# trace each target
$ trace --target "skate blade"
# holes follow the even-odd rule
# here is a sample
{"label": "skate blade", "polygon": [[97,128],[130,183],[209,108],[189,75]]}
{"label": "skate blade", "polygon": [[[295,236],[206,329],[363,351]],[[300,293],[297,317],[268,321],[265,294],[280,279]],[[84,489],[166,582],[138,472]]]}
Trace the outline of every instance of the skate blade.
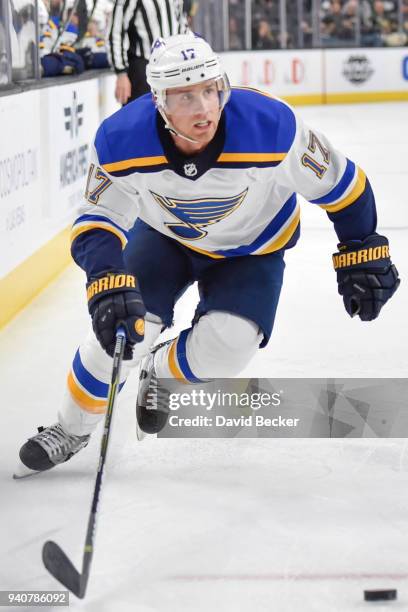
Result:
{"label": "skate blade", "polygon": [[15,470],[13,474],[13,479],[22,479],[30,477],[41,473],[41,471],[32,470],[26,466],[20,461]]}
{"label": "skate blade", "polygon": [[141,442],[146,438],[147,434],[143,431],[140,428],[137,422],[136,424],[136,436],[138,441]]}

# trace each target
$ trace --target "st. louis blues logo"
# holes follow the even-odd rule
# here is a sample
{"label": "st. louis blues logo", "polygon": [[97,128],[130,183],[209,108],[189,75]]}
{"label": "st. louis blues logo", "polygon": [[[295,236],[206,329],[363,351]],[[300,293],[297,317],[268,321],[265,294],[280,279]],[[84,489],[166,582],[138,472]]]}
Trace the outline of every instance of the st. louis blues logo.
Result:
{"label": "st. louis blues logo", "polygon": [[221,221],[237,209],[243,202],[248,191],[248,188],[239,194],[234,196],[223,198],[209,198],[189,200],[182,200],[163,196],[150,192],[158,204],[177,219],[178,223],[165,223],[166,227],[179,238],[189,240],[198,240],[205,237],[207,233],[203,228]]}

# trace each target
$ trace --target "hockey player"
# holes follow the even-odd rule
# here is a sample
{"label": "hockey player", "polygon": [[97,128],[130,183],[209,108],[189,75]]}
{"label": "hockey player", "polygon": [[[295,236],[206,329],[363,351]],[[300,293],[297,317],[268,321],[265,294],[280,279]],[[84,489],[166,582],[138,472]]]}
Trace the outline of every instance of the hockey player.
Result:
{"label": "hockey player", "polygon": [[[41,431],[24,444],[19,454],[25,467],[40,472],[66,460],[85,445],[105,411],[115,330],[120,323],[128,332],[122,383],[132,368],[144,357],[138,400],[139,425],[148,432],[159,431],[166,419],[166,406],[156,401],[155,410],[148,410],[156,378],[194,383],[218,377],[234,377],[246,366],[256,352],[269,342],[283,278],[285,250],[296,245],[300,231],[297,192],[327,213],[341,244],[333,259],[339,290],[347,313],[364,321],[374,320],[399,285],[398,274],[390,259],[387,238],[376,233],[376,210],[373,192],[364,171],[332,146],[325,136],[306,126],[286,103],[251,88],[231,88],[217,56],[200,36],[180,35],[155,41],[146,75],[153,95],[145,95],[106,119],[97,131],[83,205],[72,231],[72,257],[87,274],[87,295],[93,330],[77,351],[67,382],[67,393],[56,424]],[[172,325],[174,305],[186,288],[197,280],[201,295],[192,325],[173,340],[149,352],[163,329]]]}

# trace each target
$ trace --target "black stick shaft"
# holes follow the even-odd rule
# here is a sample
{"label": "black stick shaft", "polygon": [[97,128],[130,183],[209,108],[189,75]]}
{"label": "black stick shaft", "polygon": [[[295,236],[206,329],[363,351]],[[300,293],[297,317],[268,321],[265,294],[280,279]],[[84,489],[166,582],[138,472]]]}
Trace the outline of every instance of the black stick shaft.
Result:
{"label": "black stick shaft", "polygon": [[[74,4],[71,8],[70,16],[66,18],[65,23],[63,20],[63,14],[61,14],[61,19],[60,24],[58,30],[58,35],[53,45],[52,44],[51,53],[58,49],[58,46],[61,40],[62,36],[68,28],[70,22],[71,16],[75,13],[79,0],[74,0]],[[62,11],[63,12],[66,3],[64,2],[63,6]]]}
{"label": "black stick shaft", "polygon": [[107,400],[107,409],[101,445],[98,469],[96,477],[84,548],[82,566],[82,573],[78,572],[63,550],[54,541],[48,541],[43,545],[42,556],[44,564],[48,571],[67,588],[79,598],[84,598],[90,573],[91,561],[92,561],[95,530],[100,491],[102,486],[103,472],[107,454],[113,411],[120,381],[120,372],[126,340],[126,333],[121,327],[116,334],[116,341],[113,358],[112,371]]}
{"label": "black stick shaft", "polygon": [[103,476],[109,441],[113,411],[120,382],[120,375],[124,349],[126,342],[126,335],[120,328],[117,333],[116,342],[114,352],[111,379],[108,395],[107,408],[104,425],[104,430],[101,443],[98,471],[96,477],[91,509],[89,517],[86,538],[84,548],[81,581],[81,587],[82,597],[84,597],[89,577],[91,563],[93,555],[94,538],[96,523],[96,519]]}

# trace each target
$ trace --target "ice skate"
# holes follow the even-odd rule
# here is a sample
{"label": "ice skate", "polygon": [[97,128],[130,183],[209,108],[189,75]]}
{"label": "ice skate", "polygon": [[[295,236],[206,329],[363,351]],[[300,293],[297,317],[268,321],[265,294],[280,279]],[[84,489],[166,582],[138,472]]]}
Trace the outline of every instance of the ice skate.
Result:
{"label": "ice skate", "polygon": [[144,359],[141,365],[139,381],[139,387],[136,406],[137,432],[137,436],[139,440],[143,439],[143,433],[155,434],[162,430],[167,422],[169,411],[168,404],[169,390],[163,386],[157,377],[154,367],[154,360],[156,351],[166,343],[162,343],[154,348]]}
{"label": "ice skate", "polygon": [[91,435],[79,436],[67,434],[59,422],[46,428],[42,427],[38,428],[38,433],[23,444],[19,453],[20,463],[13,476],[15,478],[22,478],[46,471],[68,460],[88,444]]}

